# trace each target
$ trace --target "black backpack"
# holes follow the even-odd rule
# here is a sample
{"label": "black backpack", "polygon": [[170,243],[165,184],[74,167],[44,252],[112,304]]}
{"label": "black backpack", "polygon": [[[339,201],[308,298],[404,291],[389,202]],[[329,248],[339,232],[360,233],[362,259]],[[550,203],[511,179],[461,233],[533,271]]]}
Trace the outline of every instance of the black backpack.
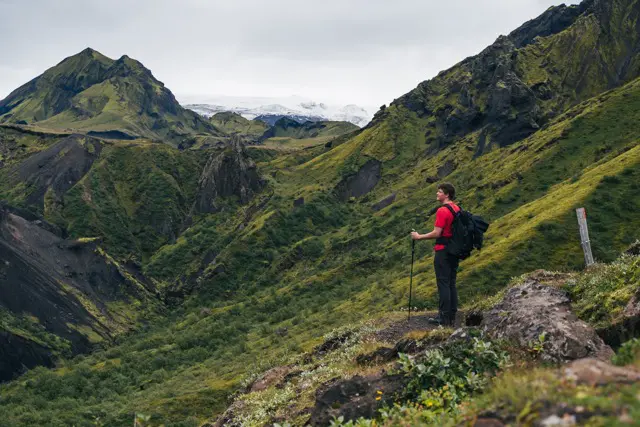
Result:
{"label": "black backpack", "polygon": [[452,225],[452,230],[453,236],[449,238],[442,237],[436,240],[436,243],[444,244],[448,253],[460,259],[465,259],[469,257],[474,248],[480,250],[483,244],[484,234],[489,229],[489,224],[481,217],[461,209],[457,212],[448,204],[443,205],[451,212],[454,217]]}

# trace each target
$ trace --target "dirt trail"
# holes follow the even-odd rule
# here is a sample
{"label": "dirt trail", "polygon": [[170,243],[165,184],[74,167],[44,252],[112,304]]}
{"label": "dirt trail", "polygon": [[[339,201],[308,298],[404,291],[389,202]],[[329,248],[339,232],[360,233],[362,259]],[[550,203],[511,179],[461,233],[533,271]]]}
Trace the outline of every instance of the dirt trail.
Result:
{"label": "dirt trail", "polygon": [[[389,325],[373,334],[373,336],[376,340],[394,343],[400,340],[407,333],[415,331],[425,331],[435,329],[439,327],[428,322],[428,319],[437,315],[437,312],[420,312],[419,314],[411,316],[411,320],[409,322],[407,317],[390,323]],[[460,327],[464,322],[464,313],[459,312],[456,319],[456,327]]]}

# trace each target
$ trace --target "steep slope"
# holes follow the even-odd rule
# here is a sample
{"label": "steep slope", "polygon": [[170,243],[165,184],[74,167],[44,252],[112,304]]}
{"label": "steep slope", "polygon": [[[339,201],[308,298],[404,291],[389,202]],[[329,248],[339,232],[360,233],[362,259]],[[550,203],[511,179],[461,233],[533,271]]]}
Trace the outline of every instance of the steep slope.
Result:
{"label": "steep slope", "polygon": [[206,138],[224,137],[223,134],[198,115],[181,107],[171,92],[160,82],[141,63],[126,56],[114,61],[91,49],[87,49],[64,60],[35,79],[16,90],[0,103],[0,123],[10,123],[29,126],[37,129],[75,131],[115,139],[127,139],[146,138],[165,141],[176,145],[191,146],[197,137]]}
{"label": "steep slope", "polygon": [[606,90],[619,86],[637,77],[640,71],[640,59],[637,52],[640,41],[637,25],[640,9],[637,3],[626,0],[588,0],[577,6],[560,6],[549,10],[539,18],[526,24],[506,37],[502,36],[491,46],[478,55],[467,59],[431,80],[422,83],[414,90],[395,101],[393,105],[400,106],[414,112],[426,122],[420,127],[429,149],[434,152],[474,131],[478,133],[474,138],[476,154],[480,154],[496,147],[508,145],[533,133],[567,108]]}
{"label": "steep slope", "polygon": [[105,340],[110,341],[117,335],[130,329],[144,314],[153,312],[159,305],[154,289],[141,275],[114,262],[96,244],[96,239],[65,239],[57,228],[24,211],[0,203],[0,256],[3,261],[0,270],[0,316],[3,320],[0,329],[3,335],[0,351],[4,356],[0,369],[0,380],[7,380],[23,370],[41,364],[51,364],[56,356],[85,352],[94,344]]}

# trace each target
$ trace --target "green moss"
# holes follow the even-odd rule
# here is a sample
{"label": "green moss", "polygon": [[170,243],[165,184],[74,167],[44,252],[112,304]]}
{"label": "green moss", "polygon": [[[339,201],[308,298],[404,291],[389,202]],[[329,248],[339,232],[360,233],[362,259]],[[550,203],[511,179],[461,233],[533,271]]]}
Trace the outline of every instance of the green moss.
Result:
{"label": "green moss", "polygon": [[181,226],[193,203],[202,160],[188,153],[183,153],[165,146],[153,145],[117,145],[106,148],[98,162],[84,178],[64,196],[64,206],[60,214],[68,224],[69,231],[75,236],[101,236],[109,252],[119,257],[130,256],[140,259],[145,259],[179,232]]}

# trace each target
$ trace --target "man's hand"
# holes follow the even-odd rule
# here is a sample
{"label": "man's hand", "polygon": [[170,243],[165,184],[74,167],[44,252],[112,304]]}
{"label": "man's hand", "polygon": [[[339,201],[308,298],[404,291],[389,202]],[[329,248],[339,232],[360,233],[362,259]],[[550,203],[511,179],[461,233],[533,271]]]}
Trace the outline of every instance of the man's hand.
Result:
{"label": "man's hand", "polygon": [[419,240],[420,238],[420,234],[418,232],[414,231],[412,231],[411,234],[411,238],[414,240]]}

